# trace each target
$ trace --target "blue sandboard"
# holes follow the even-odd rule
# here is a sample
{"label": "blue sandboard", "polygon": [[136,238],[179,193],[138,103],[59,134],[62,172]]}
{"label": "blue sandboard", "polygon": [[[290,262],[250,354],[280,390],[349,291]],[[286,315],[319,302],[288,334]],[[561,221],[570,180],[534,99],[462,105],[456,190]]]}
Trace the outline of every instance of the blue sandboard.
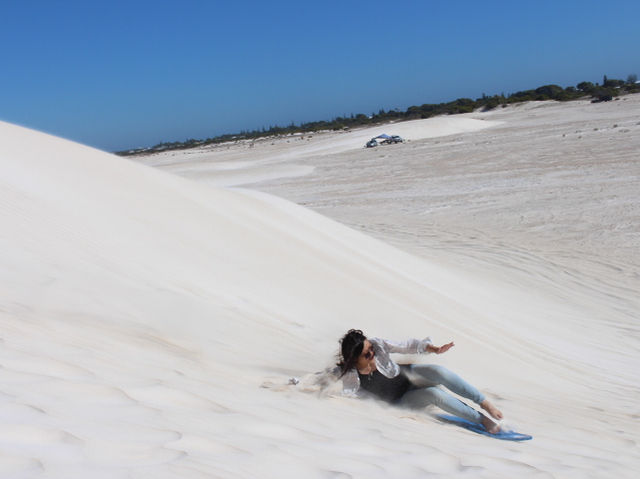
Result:
{"label": "blue sandboard", "polygon": [[518,441],[531,440],[532,436],[511,431],[501,431],[495,434],[490,434],[482,424],[477,424],[456,416],[443,414],[439,414],[435,416],[441,420],[448,423],[454,424],[474,432],[497,439],[512,441]]}

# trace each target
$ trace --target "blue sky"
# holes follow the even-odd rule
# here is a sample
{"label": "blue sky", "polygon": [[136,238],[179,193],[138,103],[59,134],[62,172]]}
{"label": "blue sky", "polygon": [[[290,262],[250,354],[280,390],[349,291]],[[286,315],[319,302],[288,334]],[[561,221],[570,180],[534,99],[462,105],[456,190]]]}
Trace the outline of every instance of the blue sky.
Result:
{"label": "blue sky", "polygon": [[0,15],[0,119],[47,132],[110,151],[190,138],[204,138],[243,130],[332,118],[338,116],[448,101],[458,98],[513,92],[552,83],[569,86],[584,80],[598,82],[604,77],[626,79],[630,73],[640,74],[640,1],[596,1],[378,1],[193,1],[148,1],[2,0]]}

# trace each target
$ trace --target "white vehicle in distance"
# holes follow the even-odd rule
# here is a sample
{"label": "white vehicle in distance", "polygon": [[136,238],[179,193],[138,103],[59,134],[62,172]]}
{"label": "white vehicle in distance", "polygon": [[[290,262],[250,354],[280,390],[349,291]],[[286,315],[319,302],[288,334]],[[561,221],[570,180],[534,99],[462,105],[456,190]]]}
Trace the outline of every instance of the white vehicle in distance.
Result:
{"label": "white vehicle in distance", "polygon": [[401,143],[404,141],[402,137],[395,135],[390,136],[385,134],[382,134],[373,138],[367,142],[365,146],[368,148],[377,146],[381,144],[390,144]]}

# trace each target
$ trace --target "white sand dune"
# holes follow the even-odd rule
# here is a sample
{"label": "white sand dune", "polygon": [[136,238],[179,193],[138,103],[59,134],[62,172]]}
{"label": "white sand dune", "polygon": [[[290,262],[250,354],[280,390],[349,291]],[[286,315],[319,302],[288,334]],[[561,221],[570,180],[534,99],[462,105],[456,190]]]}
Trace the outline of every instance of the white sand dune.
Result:
{"label": "white sand dune", "polygon": [[[447,119],[431,119],[434,135],[415,136],[411,143],[371,151],[347,146],[348,133],[325,137],[326,145],[300,154],[285,143],[230,148],[226,157],[214,158],[205,150],[142,159],[156,169],[10,124],[0,124],[0,325],[0,414],[0,477],[94,478],[181,477],[516,477],[632,477],[640,463],[639,428],[637,271],[622,284],[611,270],[599,286],[588,273],[551,262],[535,244],[511,248],[518,235],[506,235],[504,252],[482,233],[483,210],[473,228],[480,238],[473,243],[463,227],[456,245],[454,225],[432,230],[430,254],[409,221],[413,214],[397,213],[398,235],[376,226],[376,214],[362,205],[369,202],[381,215],[394,207],[376,208],[376,195],[401,209],[408,208],[396,192],[395,202],[371,186],[372,176],[383,175],[410,186],[399,164],[390,162],[381,170],[380,156],[436,147],[436,136],[449,146],[479,141],[477,127],[447,129]],[[351,326],[382,337],[432,336],[438,343],[455,339],[456,347],[444,356],[415,359],[441,362],[467,377],[489,395],[506,414],[508,423],[535,436],[527,443],[500,442],[435,422],[429,415],[287,386],[287,377],[317,371],[330,364],[340,336]],[[217,173],[236,169],[239,176],[220,180],[220,185],[267,180],[259,188],[275,191],[402,246],[403,251],[284,199],[257,190],[212,188]],[[497,115],[469,122],[501,128],[514,118]],[[258,175],[251,171],[259,161],[281,168]],[[469,205],[451,201],[451,215],[465,215]],[[299,176],[285,174],[302,165]],[[481,165],[469,165],[469,176]],[[164,167],[188,178],[163,172]]]}
{"label": "white sand dune", "polygon": [[303,176],[313,171],[313,167],[300,163],[313,156],[324,156],[332,154],[349,154],[362,149],[368,140],[383,133],[398,135],[409,141],[438,137],[482,130],[500,123],[495,121],[457,116],[410,121],[338,132],[316,132],[311,134],[251,140],[244,140],[181,151],[171,151],[138,158],[138,161],[151,166],[156,166],[180,175],[218,186],[230,186],[245,185],[274,179]]}

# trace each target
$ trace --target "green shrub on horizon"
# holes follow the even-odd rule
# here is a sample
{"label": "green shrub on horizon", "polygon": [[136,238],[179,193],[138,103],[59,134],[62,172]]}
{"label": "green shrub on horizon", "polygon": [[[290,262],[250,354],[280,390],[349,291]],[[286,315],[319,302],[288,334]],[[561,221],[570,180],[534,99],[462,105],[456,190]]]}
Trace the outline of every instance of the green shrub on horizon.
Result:
{"label": "green shrub on horizon", "polygon": [[381,124],[393,121],[402,121],[427,118],[442,115],[469,113],[479,109],[485,111],[491,110],[501,105],[531,101],[553,100],[558,101],[571,101],[589,96],[595,101],[607,101],[624,93],[640,93],[640,84],[636,83],[638,75],[632,74],[625,81],[604,77],[602,86],[585,81],[566,88],[553,84],[541,86],[534,90],[526,90],[513,93],[507,96],[503,94],[490,96],[485,95],[475,100],[467,98],[459,98],[451,102],[408,107],[405,112],[397,109],[386,111],[382,109],[368,116],[361,113],[347,117],[336,117],[330,121],[323,120],[303,123],[296,125],[292,122],[288,127],[272,126],[267,129],[244,131],[234,134],[225,134],[203,140],[189,139],[182,142],[162,142],[149,148],[133,149],[115,153],[124,156],[170,150],[193,148],[197,146],[243,140],[328,130],[336,131],[357,127]]}

